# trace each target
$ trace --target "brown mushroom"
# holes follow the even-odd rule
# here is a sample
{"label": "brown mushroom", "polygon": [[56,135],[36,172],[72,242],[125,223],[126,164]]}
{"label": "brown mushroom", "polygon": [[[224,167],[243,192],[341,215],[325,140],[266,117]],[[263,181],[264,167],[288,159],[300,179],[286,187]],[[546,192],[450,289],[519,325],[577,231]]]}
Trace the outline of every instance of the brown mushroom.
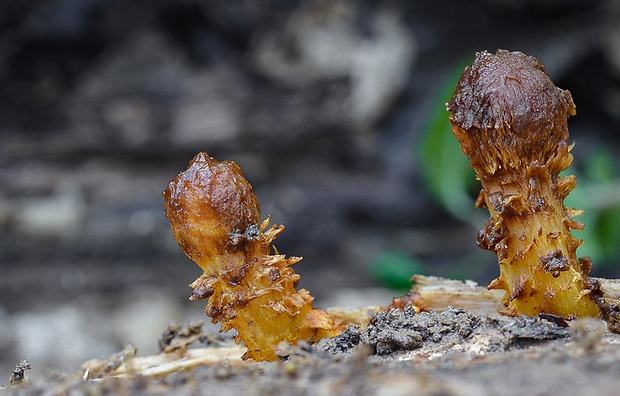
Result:
{"label": "brown mushroom", "polygon": [[543,313],[561,316],[565,318],[598,315],[600,310],[591,297],[593,287],[587,280],[592,265],[588,258],[577,259],[576,250],[582,242],[571,234],[571,229],[582,229],[583,225],[572,218],[583,212],[565,207],[563,201],[576,185],[576,176],[560,176],[560,172],[568,168],[572,162],[567,119],[577,112],[570,93],[555,86],[541,63],[535,58],[522,53],[498,50],[496,54],[485,52],[477,53],[474,62],[464,70],[451,101],[447,104],[453,131],[483,186],[475,205],[489,209],[491,217],[478,235],[478,246],[497,253],[501,275],[490,284],[489,289],[505,289],[506,313],[536,315]]}
{"label": "brown mushroom", "polygon": [[300,276],[290,267],[300,261],[300,257],[287,257],[277,253],[271,254],[273,240],[284,230],[284,226],[268,226],[269,219],[260,222],[259,204],[251,186],[236,163],[231,161],[219,162],[205,153],[200,153],[192,160],[188,169],[177,176],[163,193],[165,212],[170,222],[175,238],[184,253],[202,268],[203,274],[190,285],[193,289],[190,299],[195,300],[209,299],[205,311],[214,323],[222,322],[222,332],[234,328],[238,333],[235,341],[244,343],[249,349],[242,358],[273,361],[277,359],[276,351],[284,344],[293,344],[301,340],[312,341],[338,334],[334,322],[327,312],[312,307],[313,298],[306,289],[295,290]]}

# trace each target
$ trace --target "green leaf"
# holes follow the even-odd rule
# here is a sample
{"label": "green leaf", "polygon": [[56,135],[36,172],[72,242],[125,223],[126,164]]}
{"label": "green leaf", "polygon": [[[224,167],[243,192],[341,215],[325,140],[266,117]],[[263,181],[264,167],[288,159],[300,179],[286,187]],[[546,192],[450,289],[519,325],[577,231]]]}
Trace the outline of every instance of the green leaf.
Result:
{"label": "green leaf", "polygon": [[598,183],[608,183],[612,181],[616,178],[615,170],[614,157],[610,150],[600,145],[588,158],[585,164],[585,175],[591,182]]}
{"label": "green leaf", "polygon": [[426,122],[418,156],[426,186],[442,208],[456,218],[466,222],[480,224],[480,213],[474,208],[474,200],[470,193],[472,187],[476,185],[475,172],[469,166],[469,161],[462,152],[458,141],[451,132],[451,125],[448,119],[449,114],[446,110],[445,104],[450,101],[464,67],[458,66],[446,80],[433,105]]}
{"label": "green leaf", "polygon": [[416,274],[424,274],[424,267],[416,260],[401,251],[391,250],[383,252],[376,257],[371,264],[370,268],[370,272],[374,279],[375,279],[384,286],[391,289],[403,291],[408,291],[411,287],[410,278]]}
{"label": "green leaf", "polygon": [[612,261],[620,252],[620,247],[618,242],[620,241],[620,207],[616,206],[603,211],[595,223],[594,230],[600,246],[601,254],[601,258],[605,261]]}

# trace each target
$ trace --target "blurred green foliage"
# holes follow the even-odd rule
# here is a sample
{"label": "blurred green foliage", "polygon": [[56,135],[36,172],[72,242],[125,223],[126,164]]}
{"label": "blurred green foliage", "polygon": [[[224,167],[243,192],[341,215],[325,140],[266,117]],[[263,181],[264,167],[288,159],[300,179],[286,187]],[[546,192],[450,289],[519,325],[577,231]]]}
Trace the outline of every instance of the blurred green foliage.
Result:
{"label": "blurred green foliage", "polygon": [[[445,103],[450,100],[465,64],[456,67],[452,73],[446,77],[443,89],[439,92],[429,116],[422,138],[418,154],[425,182],[428,189],[445,211],[455,218],[479,227],[488,216],[486,212],[478,210],[474,207],[474,202],[480,187],[473,170],[469,166],[469,162],[462,152],[457,140],[452,134]],[[578,250],[578,256],[590,256],[595,264],[595,269],[609,267],[617,262],[620,255],[620,179],[614,155],[606,147],[601,146],[593,150],[577,172],[572,166],[565,174],[576,174],[579,186],[566,198],[565,205],[570,207],[584,210],[585,216],[575,219],[583,222],[586,226],[583,231],[575,231],[575,236],[584,240],[584,244]]]}
{"label": "blurred green foliage", "polygon": [[567,174],[576,173],[578,181],[578,187],[565,199],[565,205],[570,207],[584,210],[584,216],[578,219],[585,224],[585,230],[575,232],[576,236],[584,240],[584,244],[578,250],[578,256],[590,256],[596,267],[610,267],[615,265],[620,255],[620,181],[613,155],[607,147],[599,146],[587,158],[580,172],[571,172],[571,169],[567,170]]}
{"label": "blurred green foliage", "polygon": [[395,250],[386,250],[377,256],[371,264],[370,269],[371,276],[379,282],[383,286],[387,288],[402,292],[407,292],[411,287],[410,278],[415,274],[423,274],[424,270],[423,265],[413,258],[403,252]]}
{"label": "blurred green foliage", "polygon": [[477,226],[483,223],[481,212],[472,205],[472,194],[477,194],[479,187],[474,170],[469,167],[469,161],[462,152],[459,143],[452,133],[445,104],[450,101],[465,65],[470,63],[469,60],[456,67],[447,77],[435,100],[433,100],[417,155],[420,160],[424,181],[427,188],[444,210],[457,219]]}

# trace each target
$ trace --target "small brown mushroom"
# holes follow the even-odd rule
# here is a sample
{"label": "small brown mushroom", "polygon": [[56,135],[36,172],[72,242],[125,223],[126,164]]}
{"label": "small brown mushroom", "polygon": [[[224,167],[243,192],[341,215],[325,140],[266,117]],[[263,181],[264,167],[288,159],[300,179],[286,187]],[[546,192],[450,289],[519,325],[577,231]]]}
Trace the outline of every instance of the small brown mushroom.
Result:
{"label": "small brown mushroom", "polygon": [[555,86],[541,63],[535,58],[522,53],[498,50],[496,54],[485,52],[477,53],[474,62],[464,70],[451,101],[447,104],[453,131],[483,186],[475,205],[489,209],[491,217],[478,236],[478,244],[483,248],[495,252],[499,258],[500,276],[490,284],[489,289],[505,289],[506,313],[536,315],[543,313],[561,316],[565,318],[598,315],[600,310],[591,298],[593,286],[587,280],[591,266],[588,259],[578,261],[575,250],[583,242],[571,235],[571,229],[582,229],[584,225],[572,219],[583,212],[565,207],[563,201],[576,185],[575,175],[563,176],[558,175],[570,166],[572,159],[567,119],[577,112],[570,93]]}
{"label": "small brown mushroom", "polygon": [[222,322],[222,332],[235,328],[238,333],[235,341],[244,343],[249,348],[242,358],[273,361],[277,359],[276,351],[284,344],[293,344],[299,341],[313,341],[338,334],[334,321],[326,311],[312,308],[313,298],[306,289],[295,290],[299,277],[290,266],[300,261],[301,257],[289,257],[279,254],[271,254],[273,240],[284,230],[284,226],[272,226],[268,228],[269,219],[260,222],[259,204],[251,186],[236,163],[231,161],[219,162],[205,153],[199,153],[191,162],[189,168],[177,176],[163,193],[165,212],[169,220],[176,240],[184,253],[202,268],[203,274],[190,285],[193,289],[190,300],[209,299],[204,312],[212,318],[213,323]]}

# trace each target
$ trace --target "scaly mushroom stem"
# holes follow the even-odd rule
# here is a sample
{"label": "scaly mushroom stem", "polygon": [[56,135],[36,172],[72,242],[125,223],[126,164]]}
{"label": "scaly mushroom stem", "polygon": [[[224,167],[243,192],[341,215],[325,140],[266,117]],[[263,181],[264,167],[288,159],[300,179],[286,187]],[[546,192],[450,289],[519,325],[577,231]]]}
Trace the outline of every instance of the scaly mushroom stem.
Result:
{"label": "scaly mushroom stem", "polygon": [[507,291],[508,312],[512,314],[536,315],[542,312],[555,314],[563,317],[578,316],[595,316],[598,312],[598,308],[589,297],[590,287],[586,279],[591,267],[589,259],[576,260],[576,250],[581,242],[571,235],[571,228],[577,229],[582,227],[580,223],[573,221],[572,216],[578,213],[566,208],[562,203],[563,197],[557,195],[560,190],[557,185],[575,179],[573,178],[552,182],[544,170],[538,169],[538,174],[525,179],[525,185],[518,186],[524,191],[528,191],[535,204],[517,211],[515,207],[524,204],[517,195],[490,198],[488,194],[484,194],[484,204],[491,212],[491,219],[479,234],[478,242],[481,247],[496,252],[499,259],[501,275],[488,286],[492,289],[503,289]]}
{"label": "scaly mushroom stem", "polygon": [[447,104],[454,133],[482,184],[482,189],[476,203],[478,207],[487,207],[492,217],[478,234],[478,243],[482,248],[496,252],[499,260],[500,276],[490,284],[488,288],[505,290],[506,313],[534,315],[545,313],[567,317],[596,316],[600,310],[591,298],[592,287],[586,280],[591,268],[590,259],[576,259],[576,249],[582,243],[571,235],[571,229],[582,229],[583,225],[572,218],[582,213],[564,206],[563,201],[576,185],[575,176],[559,177],[560,172],[570,167],[573,157],[569,152],[567,118],[576,112],[570,93],[554,86],[541,63],[536,59],[517,52],[499,51],[494,55],[487,52],[477,53],[473,64],[465,69],[451,102]]}

